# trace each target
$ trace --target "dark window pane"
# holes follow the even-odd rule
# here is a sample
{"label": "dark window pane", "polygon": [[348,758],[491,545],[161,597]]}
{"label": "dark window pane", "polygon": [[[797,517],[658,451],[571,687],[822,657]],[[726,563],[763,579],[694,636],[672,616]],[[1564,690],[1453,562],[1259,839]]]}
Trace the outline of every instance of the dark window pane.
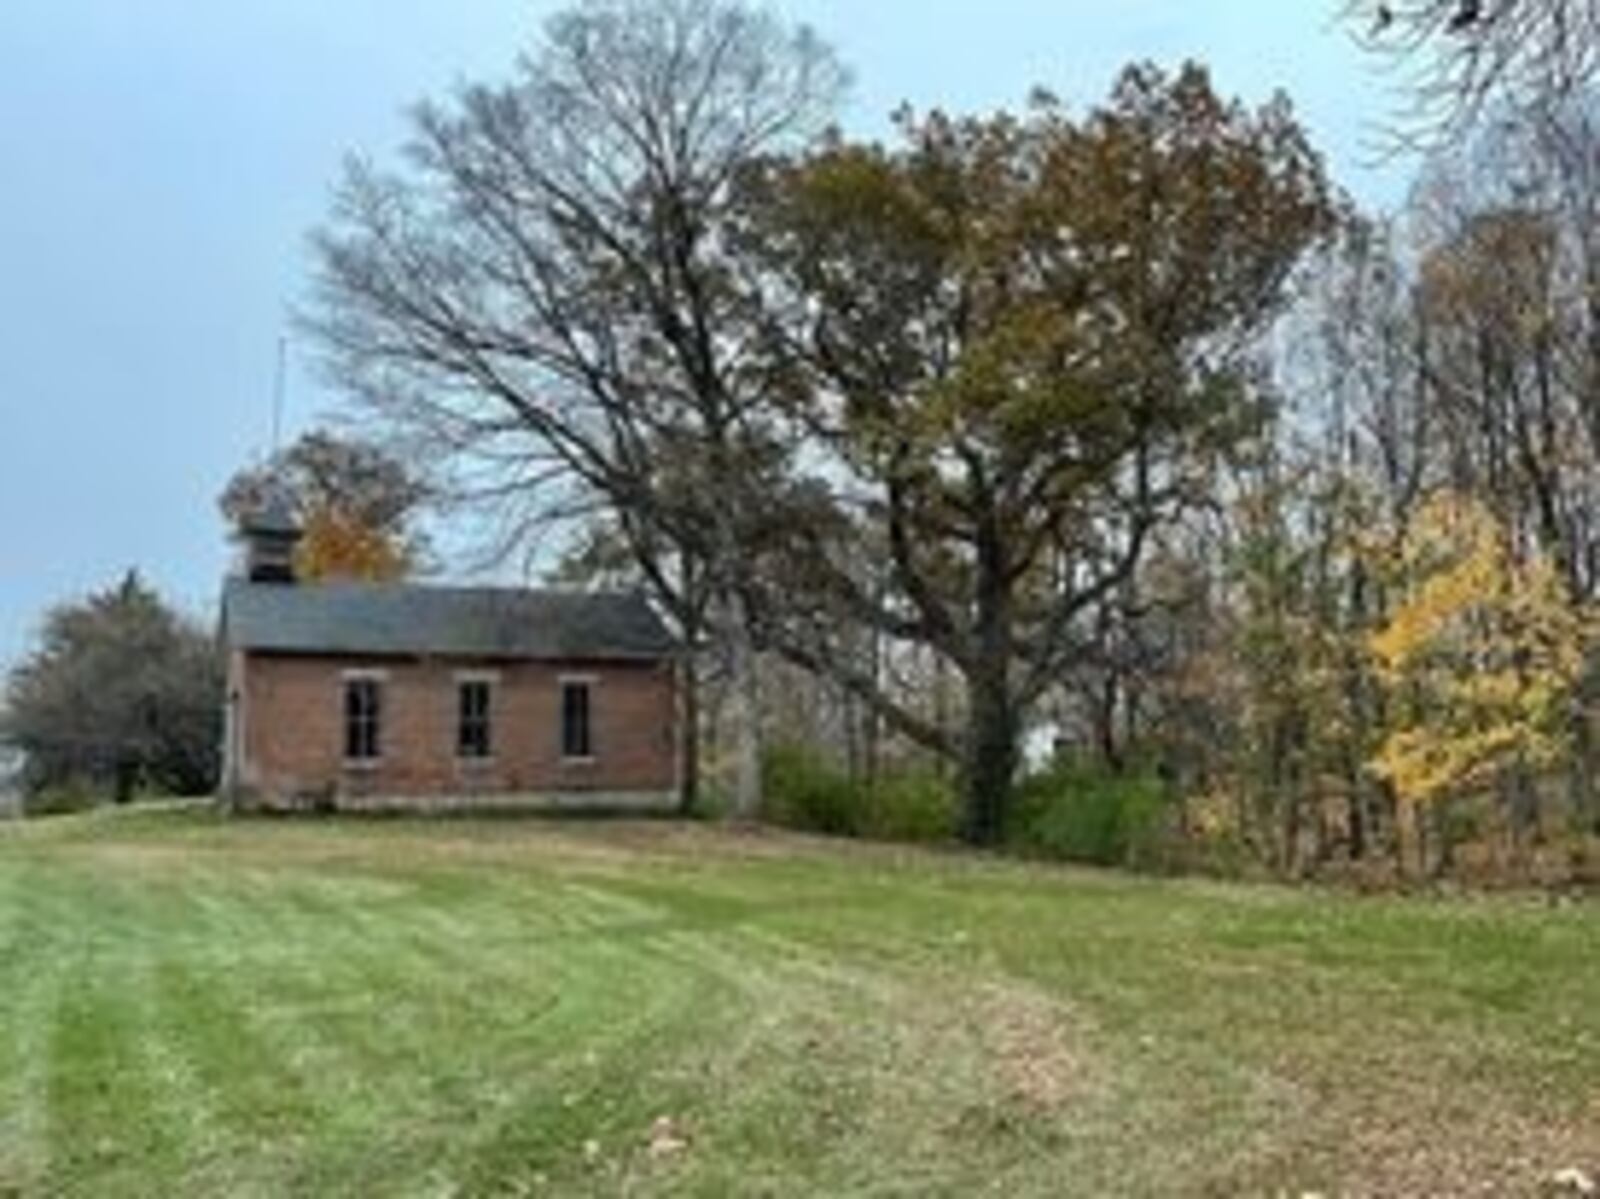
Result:
{"label": "dark window pane", "polygon": [[346,681],[344,696],[344,732],[345,758],[355,761],[373,760],[379,756],[380,704],[379,682],[373,679],[352,679]]}
{"label": "dark window pane", "polygon": [[462,682],[458,688],[458,708],[457,751],[459,756],[481,758],[491,754],[490,685],[487,681]]}
{"label": "dark window pane", "polygon": [[565,757],[584,758],[593,756],[590,714],[590,689],[588,683],[571,682],[562,684],[562,752]]}

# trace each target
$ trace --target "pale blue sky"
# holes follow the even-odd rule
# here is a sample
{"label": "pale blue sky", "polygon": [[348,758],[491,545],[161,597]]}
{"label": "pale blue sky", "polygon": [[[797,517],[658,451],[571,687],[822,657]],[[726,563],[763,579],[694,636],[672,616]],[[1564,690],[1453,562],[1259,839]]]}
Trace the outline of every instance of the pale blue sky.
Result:
{"label": "pale blue sky", "polygon": [[[275,343],[307,276],[306,231],[321,218],[346,150],[386,153],[404,136],[403,107],[460,79],[499,77],[555,4],[538,0],[5,0],[0,9],[0,390],[0,667],[23,649],[46,605],[108,582],[134,564],[191,611],[209,613],[228,551],[213,499],[233,468],[262,450],[268,438]],[[1337,0],[780,0],[779,9],[816,27],[853,67],[858,81],[843,120],[852,131],[876,133],[899,101],[969,110],[1016,104],[1038,83],[1079,104],[1101,96],[1120,65],[1134,58],[1207,60],[1222,88],[1253,100],[1287,87],[1340,180],[1367,204],[1392,204],[1404,183],[1404,164],[1370,169],[1363,141],[1390,101],[1384,85],[1331,20]],[[338,398],[318,389],[307,362],[294,361],[288,386],[290,430],[329,412]]]}

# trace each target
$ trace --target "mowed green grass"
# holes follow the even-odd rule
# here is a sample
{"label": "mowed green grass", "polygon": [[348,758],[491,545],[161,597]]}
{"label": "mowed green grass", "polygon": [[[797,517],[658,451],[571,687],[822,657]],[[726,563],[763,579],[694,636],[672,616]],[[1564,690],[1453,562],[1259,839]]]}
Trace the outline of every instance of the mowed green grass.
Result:
{"label": "mowed green grass", "polygon": [[1408,900],[1128,877],[665,823],[412,821],[230,822],[195,808],[0,827],[0,1195],[553,1194],[833,1195],[1386,1194],[1532,1193],[1554,1169],[1600,1167],[1600,908],[1523,899]]}

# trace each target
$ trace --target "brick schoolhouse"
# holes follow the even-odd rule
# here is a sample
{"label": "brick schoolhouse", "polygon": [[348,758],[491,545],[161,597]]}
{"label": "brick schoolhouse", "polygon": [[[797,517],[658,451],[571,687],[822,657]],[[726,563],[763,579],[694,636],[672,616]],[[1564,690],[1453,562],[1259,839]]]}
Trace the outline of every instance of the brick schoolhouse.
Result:
{"label": "brick schoolhouse", "polygon": [[295,578],[293,551],[300,532],[284,509],[271,504],[243,527],[244,573],[227,581],[222,601],[222,635],[229,657],[224,766],[224,792],[239,806],[388,808],[508,805],[669,811],[676,803],[674,641],[652,608],[637,594],[370,583],[302,583]]}

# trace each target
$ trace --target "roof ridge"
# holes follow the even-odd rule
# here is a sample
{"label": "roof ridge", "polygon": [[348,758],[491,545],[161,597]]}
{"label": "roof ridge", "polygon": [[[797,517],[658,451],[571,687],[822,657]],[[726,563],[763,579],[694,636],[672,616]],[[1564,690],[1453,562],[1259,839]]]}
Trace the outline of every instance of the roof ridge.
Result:
{"label": "roof ridge", "polygon": [[527,596],[547,596],[644,598],[640,588],[609,587],[589,589],[578,586],[524,586],[512,584],[478,584],[463,582],[436,582],[425,580],[377,581],[353,579],[334,579],[301,581],[291,584],[258,582],[235,574],[227,579],[230,585],[276,591],[297,590],[310,592],[340,589],[380,592],[476,593]]}
{"label": "roof ridge", "polygon": [[260,583],[234,577],[224,595],[223,630],[231,645],[294,652],[352,653],[417,652],[499,654],[551,658],[596,656],[660,657],[671,653],[677,642],[648,598],[638,591],[442,584],[345,581],[301,585]]}

